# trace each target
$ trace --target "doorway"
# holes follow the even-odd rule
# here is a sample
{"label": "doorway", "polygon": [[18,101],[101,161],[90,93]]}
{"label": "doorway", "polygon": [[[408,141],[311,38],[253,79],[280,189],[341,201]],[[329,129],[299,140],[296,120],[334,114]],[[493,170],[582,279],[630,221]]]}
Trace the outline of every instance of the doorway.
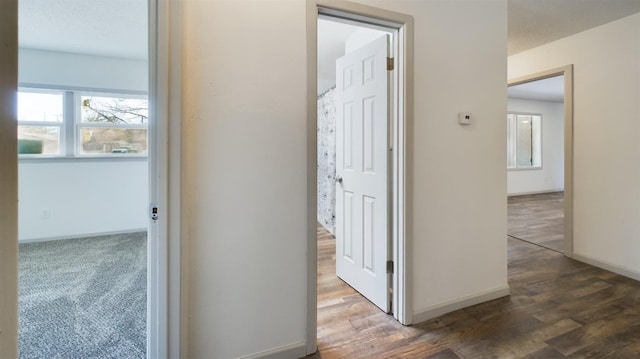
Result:
{"label": "doorway", "polygon": [[571,256],[572,252],[572,214],[573,208],[572,167],[573,159],[572,143],[573,135],[572,86],[573,80],[572,65],[510,81],[508,90],[507,141],[508,215],[508,237],[521,240]]}
{"label": "doorway", "polygon": [[[389,163],[388,139],[390,104],[390,89],[388,85],[392,70],[387,68],[391,34],[359,25],[335,21],[328,17],[318,18],[319,69],[319,80],[329,89],[319,88],[318,111],[318,211],[320,220],[336,237],[335,272],[340,278],[385,312],[391,312],[390,289],[390,273],[386,267],[391,258],[390,248]],[[333,80],[320,77],[330,73]],[[339,58],[333,58],[332,54],[339,54]]]}
{"label": "doorway", "polygon": [[[67,9],[59,4],[52,7],[37,0],[20,0],[19,101],[28,105],[19,107],[20,226],[20,283],[20,337],[21,355],[46,356],[57,354],[71,356],[101,356],[154,357],[158,346],[156,304],[160,299],[153,290],[162,279],[154,274],[159,241],[148,241],[158,235],[148,216],[149,203],[159,192],[156,176],[157,162],[157,108],[149,106],[149,97],[157,105],[152,79],[156,70],[149,65],[149,41],[154,42],[149,21],[155,2],[135,1],[124,3],[101,2],[85,9]],[[38,266],[43,266],[51,283],[60,285],[48,291],[46,301],[33,300],[28,282],[42,281],[43,276],[31,273]],[[44,104],[37,119],[29,110]],[[49,323],[57,321],[63,328],[52,332]],[[28,338],[35,338],[46,347],[31,345]],[[25,350],[48,350],[54,348],[52,352],[29,352]],[[124,302],[110,301],[118,297]],[[63,290],[69,284],[73,290]],[[100,28],[99,34],[90,31]]]}
{"label": "doorway", "polygon": [[[309,139],[313,146],[310,170],[314,181],[308,187],[310,201],[309,234],[309,277],[308,298],[309,308],[318,308],[317,286],[319,265],[318,254],[320,243],[317,238],[331,236],[329,232],[341,226],[335,221],[340,216],[333,213],[334,203],[328,192],[341,191],[340,185],[347,185],[345,178],[342,183],[340,169],[334,175],[323,162],[330,162],[332,143],[324,135],[331,132],[331,128],[322,124],[325,114],[335,109],[335,105],[321,109],[318,100],[335,100],[331,89],[336,86],[335,75],[328,75],[321,63],[323,55],[319,47],[321,39],[317,36],[327,21],[338,27],[355,27],[352,45],[357,49],[381,34],[389,34],[393,44],[389,49],[395,67],[389,72],[385,67],[385,77],[389,76],[389,95],[384,95],[388,109],[387,135],[382,147],[383,152],[387,152],[388,168],[384,176],[390,209],[385,216],[388,227],[384,231],[390,242],[384,244],[389,253],[383,263],[385,276],[391,284],[384,294],[390,298],[389,309],[374,309],[379,313],[389,310],[395,318],[404,324],[411,324],[411,317],[408,310],[410,294],[406,279],[408,263],[408,243],[406,235],[407,221],[405,217],[407,203],[406,194],[409,186],[406,175],[406,155],[410,142],[410,124],[412,89],[408,74],[412,74],[412,60],[407,55],[411,50],[412,17],[345,2],[338,8],[333,2],[331,8],[313,5],[308,10],[308,24],[315,25],[310,27],[308,40],[310,57],[318,60],[308,65],[309,75],[316,79],[308,89],[309,109],[310,127],[316,130]],[[316,310],[308,310],[307,353],[314,352],[319,321]],[[343,37],[340,54],[333,54],[333,62],[345,52],[345,41]],[[344,145],[344,137],[340,137],[340,146]],[[363,137],[373,134],[365,131]],[[341,167],[334,161],[334,168]],[[328,257],[337,257],[334,253]],[[359,143],[359,150],[364,143]],[[335,269],[333,262],[330,267]],[[321,205],[316,207],[316,201]],[[344,107],[337,107],[342,111]],[[316,177],[316,163],[318,170]]]}

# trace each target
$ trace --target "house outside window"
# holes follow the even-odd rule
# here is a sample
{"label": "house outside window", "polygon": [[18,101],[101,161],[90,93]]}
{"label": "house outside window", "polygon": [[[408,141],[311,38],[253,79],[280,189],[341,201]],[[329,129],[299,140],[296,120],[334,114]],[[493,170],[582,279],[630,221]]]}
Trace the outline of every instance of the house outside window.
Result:
{"label": "house outside window", "polygon": [[81,91],[32,88],[21,88],[18,93],[18,151],[21,157],[106,157],[129,156],[146,156],[148,152],[148,101],[147,96],[116,93],[92,93]]}

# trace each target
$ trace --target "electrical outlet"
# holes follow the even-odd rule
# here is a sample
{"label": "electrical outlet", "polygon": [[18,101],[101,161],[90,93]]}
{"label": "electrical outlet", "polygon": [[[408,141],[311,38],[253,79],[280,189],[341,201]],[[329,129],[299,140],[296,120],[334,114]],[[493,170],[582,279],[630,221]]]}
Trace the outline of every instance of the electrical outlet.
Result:
{"label": "electrical outlet", "polygon": [[43,219],[49,219],[51,214],[49,208],[41,208],[40,211],[40,218]]}

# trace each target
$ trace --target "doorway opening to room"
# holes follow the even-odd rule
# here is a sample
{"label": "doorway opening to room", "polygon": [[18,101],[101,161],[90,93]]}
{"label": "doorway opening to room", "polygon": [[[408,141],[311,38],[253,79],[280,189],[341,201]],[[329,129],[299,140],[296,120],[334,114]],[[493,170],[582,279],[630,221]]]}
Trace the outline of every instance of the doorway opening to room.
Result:
{"label": "doorway opening to room", "polygon": [[18,148],[19,201],[19,357],[119,357],[144,358],[155,351],[157,338],[146,334],[157,332],[157,318],[152,314],[158,300],[152,293],[158,279],[155,270],[157,241],[149,241],[156,233],[149,219],[149,205],[158,188],[153,172],[157,167],[157,102],[149,100],[156,91],[151,87],[150,54],[150,0],[116,2],[101,0],[92,2],[92,6],[80,6],[75,2],[55,3],[39,0],[19,0]]}
{"label": "doorway opening to room", "polygon": [[507,133],[508,237],[524,241],[571,256],[572,250],[572,131],[573,126],[572,101],[572,79],[571,66],[520,79],[510,82],[508,89]]}
{"label": "doorway opening to room", "polygon": [[[317,232],[308,245],[317,249],[316,263],[310,263],[313,273],[317,271],[310,301],[318,311],[310,315],[311,329],[317,329],[317,339],[320,344],[342,321],[365,316],[379,321],[410,324],[407,308],[405,218],[405,152],[407,144],[405,133],[409,115],[406,110],[411,90],[405,80],[412,63],[406,61],[407,41],[407,22],[386,21],[384,11],[380,11],[375,19],[361,12],[357,15],[345,11],[319,7],[317,15],[317,37],[312,43],[317,44],[317,88],[314,96],[317,101],[316,143],[317,147],[317,183],[314,190],[317,199],[316,218]],[[315,333],[309,332],[309,343],[315,343]],[[352,325],[353,334],[357,336],[358,328]]]}

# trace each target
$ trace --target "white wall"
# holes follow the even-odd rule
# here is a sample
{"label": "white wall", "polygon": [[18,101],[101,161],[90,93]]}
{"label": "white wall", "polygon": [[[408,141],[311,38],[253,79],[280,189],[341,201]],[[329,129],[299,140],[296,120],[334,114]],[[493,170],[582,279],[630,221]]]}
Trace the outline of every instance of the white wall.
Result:
{"label": "white wall", "polygon": [[542,101],[537,101],[508,98],[508,111],[541,114],[542,116],[542,168],[527,170],[508,170],[507,175],[507,190],[509,195],[563,191],[564,185],[564,111],[562,103]]}
{"label": "white wall", "polygon": [[640,109],[639,105],[640,91],[640,14],[636,14],[549,44],[509,57],[509,77],[514,78],[574,63],[574,255],[640,278],[640,185]]}
{"label": "white wall", "polygon": [[[21,241],[35,239],[68,237],[111,232],[135,230],[145,230],[148,198],[147,183],[147,160],[125,161],[92,161],[78,160],[59,162],[32,162],[20,161],[19,166],[20,185],[19,190],[19,233]],[[45,207],[51,212],[48,219],[41,218],[41,211]]]}
{"label": "white wall", "polygon": [[[19,164],[19,237],[21,241],[64,238],[96,234],[142,230],[147,227],[148,185],[148,166],[146,160],[93,160],[84,158],[59,160],[21,160]],[[148,70],[145,61],[112,58],[27,49],[19,49],[19,83],[25,84],[63,87],[134,91],[147,91]],[[41,210],[47,208],[52,212],[49,219],[41,219]]]}
{"label": "white wall", "polygon": [[345,53],[349,53],[373,41],[382,36],[386,36],[384,32],[372,29],[366,28],[358,28],[355,32],[350,35],[345,41],[344,45],[345,49]]}
{"label": "white wall", "polygon": [[20,48],[19,53],[19,83],[36,84],[102,89],[137,91],[148,92],[148,73],[146,61],[96,56]]}
{"label": "white wall", "polygon": [[[306,240],[306,88],[306,17],[304,1],[210,1],[185,1],[184,6],[184,92],[185,194],[185,225],[189,228],[187,269],[188,349],[190,357],[230,358],[300,345],[305,340]],[[419,314],[448,304],[506,289],[507,282],[506,239],[506,121],[496,120],[506,117],[506,1],[424,2],[388,0],[365,3],[415,16],[415,114],[413,134],[413,211],[414,311]],[[456,123],[459,111],[472,111],[475,123],[465,128]]]}

